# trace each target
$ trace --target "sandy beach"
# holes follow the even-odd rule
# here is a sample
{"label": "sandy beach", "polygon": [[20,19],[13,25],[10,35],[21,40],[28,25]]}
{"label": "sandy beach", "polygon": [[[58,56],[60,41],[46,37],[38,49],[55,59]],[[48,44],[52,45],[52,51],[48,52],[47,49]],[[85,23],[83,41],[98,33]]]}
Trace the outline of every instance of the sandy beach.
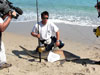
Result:
{"label": "sandy beach", "polygon": [[[29,23],[12,23],[11,25],[6,32],[3,32],[3,36],[2,38],[5,45],[7,58],[8,63],[11,63],[12,65],[13,66],[6,69],[0,70],[0,75],[41,75],[39,74],[44,75],[100,75],[100,65],[87,64],[87,66],[82,65],[82,64],[71,62],[64,61],[63,63],[59,61],[57,61],[53,63],[48,62],[42,59],[42,61],[41,63],[37,62],[39,60],[27,55],[20,46],[21,46],[27,49],[32,51],[36,48],[38,44],[38,40],[30,35],[31,30],[34,23],[29,22]],[[92,27],[88,27],[72,26],[61,24],[58,25],[58,26],[60,29],[60,34],[61,34],[60,38],[64,41],[65,45],[62,49],[68,51],[81,57],[82,58],[88,58],[92,60],[99,61],[100,61],[100,38],[97,39],[93,33],[92,30],[93,29]],[[24,27],[27,29],[22,30],[21,28],[25,28]],[[18,24],[19,27],[16,27],[16,24]],[[64,26],[67,28],[63,29],[63,27]],[[30,28],[27,28],[28,26]],[[21,29],[22,31],[21,33]],[[24,26],[21,26],[22,25]],[[27,35],[24,35],[25,34]],[[32,61],[33,60],[35,61]]]}

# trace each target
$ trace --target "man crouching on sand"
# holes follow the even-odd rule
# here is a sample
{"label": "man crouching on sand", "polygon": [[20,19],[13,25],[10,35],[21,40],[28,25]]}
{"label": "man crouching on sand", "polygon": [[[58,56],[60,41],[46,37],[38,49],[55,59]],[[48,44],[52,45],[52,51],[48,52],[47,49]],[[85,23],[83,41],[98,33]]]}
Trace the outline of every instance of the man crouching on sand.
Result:
{"label": "man crouching on sand", "polygon": [[[49,13],[46,11],[45,11],[41,13],[41,17],[42,21],[39,22],[39,34],[38,31],[38,24],[34,25],[33,29],[31,33],[31,35],[40,39],[40,45],[44,45],[45,46],[47,51],[53,50],[52,49],[53,46],[54,48],[54,43],[55,43],[57,47],[62,48],[64,46],[64,42],[63,44],[61,40],[59,40],[59,30],[57,26],[52,22],[49,20],[48,21],[49,17]],[[56,34],[56,37],[52,36],[53,33]]]}
{"label": "man crouching on sand", "polygon": [[[6,60],[6,57],[4,45],[1,39],[2,37],[2,32],[4,32],[8,26],[12,19],[12,16],[16,16],[16,12],[14,11],[11,13],[10,11],[6,16],[5,14],[2,18],[0,15],[0,69],[7,68],[11,66],[11,64],[8,64]],[[6,20],[4,19],[7,18]],[[5,21],[4,22],[4,20],[5,20]]]}

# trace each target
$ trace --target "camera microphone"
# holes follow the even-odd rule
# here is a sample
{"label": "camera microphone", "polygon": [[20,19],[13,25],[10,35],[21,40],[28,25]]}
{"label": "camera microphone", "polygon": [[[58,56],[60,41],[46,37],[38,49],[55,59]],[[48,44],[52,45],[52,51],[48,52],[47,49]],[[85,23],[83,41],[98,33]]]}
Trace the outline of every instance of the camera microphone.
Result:
{"label": "camera microphone", "polygon": [[23,13],[23,12],[20,8],[16,7],[15,10],[18,14],[22,15]]}

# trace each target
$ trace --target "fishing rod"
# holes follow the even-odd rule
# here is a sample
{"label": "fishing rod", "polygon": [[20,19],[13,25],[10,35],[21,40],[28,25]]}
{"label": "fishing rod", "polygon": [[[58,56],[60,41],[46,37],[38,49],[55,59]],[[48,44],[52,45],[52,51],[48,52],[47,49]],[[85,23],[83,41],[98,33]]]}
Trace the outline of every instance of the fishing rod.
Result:
{"label": "fishing rod", "polygon": [[[37,14],[37,18],[38,30],[38,35],[39,33],[39,20],[38,9],[38,0],[36,0],[36,6]],[[38,51],[39,53],[39,57],[41,63],[41,53],[42,52]],[[38,44],[40,48],[40,38],[38,38]]]}
{"label": "fishing rod", "polygon": [[97,0],[97,4],[98,4],[98,0]]}

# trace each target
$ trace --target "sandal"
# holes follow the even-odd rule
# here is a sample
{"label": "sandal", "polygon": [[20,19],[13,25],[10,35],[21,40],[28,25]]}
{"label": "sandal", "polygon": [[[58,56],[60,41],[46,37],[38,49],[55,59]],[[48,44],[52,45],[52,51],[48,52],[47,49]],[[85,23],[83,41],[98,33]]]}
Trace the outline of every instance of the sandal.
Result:
{"label": "sandal", "polygon": [[4,68],[7,68],[12,66],[12,64],[5,63],[0,66],[0,70]]}

